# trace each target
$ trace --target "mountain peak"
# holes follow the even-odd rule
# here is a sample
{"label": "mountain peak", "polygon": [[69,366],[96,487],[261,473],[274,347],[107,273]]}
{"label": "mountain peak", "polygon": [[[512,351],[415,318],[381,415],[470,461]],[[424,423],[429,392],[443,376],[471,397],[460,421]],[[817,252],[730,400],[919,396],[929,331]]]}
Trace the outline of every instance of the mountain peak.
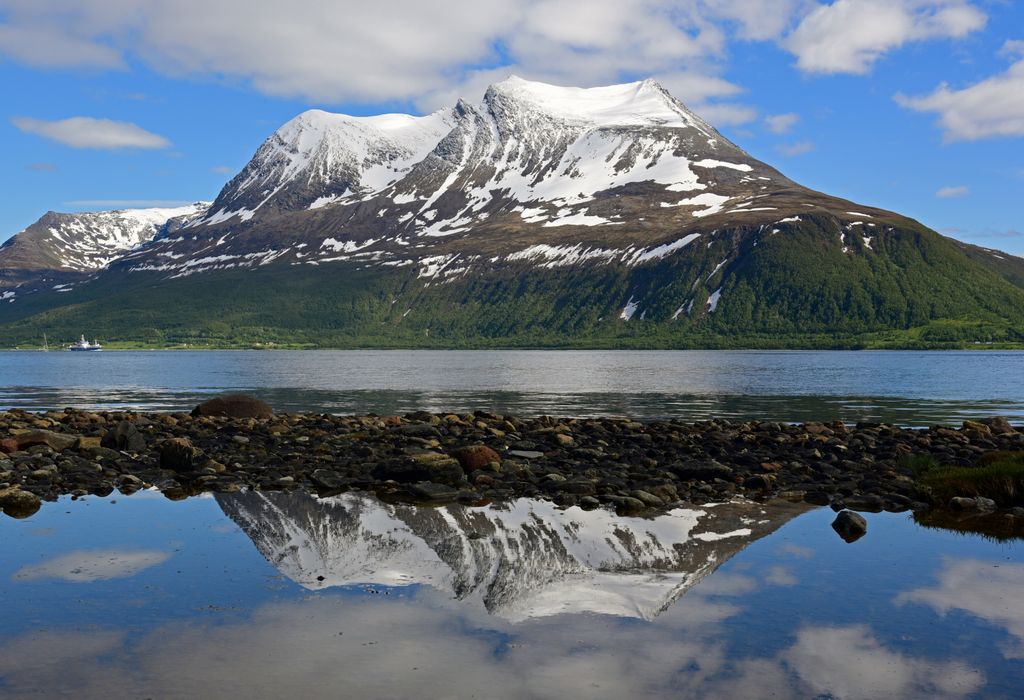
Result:
{"label": "mountain peak", "polygon": [[499,95],[517,102],[529,105],[532,109],[569,120],[587,122],[600,126],[639,126],[692,127],[698,124],[707,127],[656,81],[650,78],[634,82],[589,88],[567,87],[523,79],[514,75],[489,87],[484,102],[493,102]]}

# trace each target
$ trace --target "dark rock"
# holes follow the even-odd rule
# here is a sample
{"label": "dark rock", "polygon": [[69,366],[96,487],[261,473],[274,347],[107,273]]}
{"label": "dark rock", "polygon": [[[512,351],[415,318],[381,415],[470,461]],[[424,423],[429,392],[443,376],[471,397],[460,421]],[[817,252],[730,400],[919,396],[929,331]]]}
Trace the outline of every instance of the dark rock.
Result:
{"label": "dark rock", "polygon": [[204,464],[206,459],[202,450],[196,447],[186,438],[172,438],[163,441],[159,446],[160,460],[160,467],[166,469],[178,472],[193,472]]}
{"label": "dark rock", "polygon": [[527,450],[510,450],[506,453],[510,456],[517,457],[524,459],[539,459],[545,456],[543,452]]}
{"label": "dark rock", "polygon": [[325,469],[316,469],[310,476],[310,480],[317,486],[324,489],[331,490],[340,489],[344,483],[343,477],[336,471]]}
{"label": "dark rock", "polygon": [[407,486],[407,492],[414,498],[419,500],[436,502],[453,500],[459,495],[459,491],[446,485],[430,481],[425,481],[411,484]]}
{"label": "dark rock", "polygon": [[863,516],[848,510],[844,510],[838,514],[832,524],[832,527],[846,543],[852,543],[864,536],[867,530],[867,523]]}
{"label": "dark rock", "polygon": [[765,474],[760,474],[751,476],[745,479],[743,483],[743,487],[748,490],[766,492],[770,491],[773,487],[775,478],[773,476]]}
{"label": "dark rock", "polygon": [[478,470],[485,470],[500,471],[500,466],[501,458],[499,454],[489,447],[482,445],[474,445],[461,448],[455,451],[454,456],[458,460],[464,471],[468,473]]}
{"label": "dark rock", "polygon": [[389,480],[403,483],[430,482],[444,484],[456,484],[462,481],[464,477],[464,473],[457,461],[447,458],[428,461],[417,460],[413,458],[403,457],[382,462],[370,472],[375,479],[385,481]]}
{"label": "dark rock", "polygon": [[572,494],[579,496],[593,496],[596,492],[596,486],[593,482],[587,481],[566,481],[568,482],[558,484],[558,490],[563,493]]}
{"label": "dark rock", "polygon": [[872,494],[865,494],[845,497],[845,506],[850,509],[865,512],[881,512],[885,501],[882,497]]}
{"label": "dark rock", "polygon": [[592,496],[583,496],[579,501],[578,505],[585,510],[592,510],[600,507],[600,501]]}
{"label": "dark rock", "polygon": [[713,460],[700,462],[682,462],[669,466],[668,469],[678,476],[682,480],[694,480],[709,481],[716,478],[729,479],[733,476],[733,469]]}
{"label": "dark rock", "polygon": [[412,437],[431,438],[440,436],[438,431],[433,425],[422,423],[410,423],[400,425],[393,429],[394,433]]}
{"label": "dark rock", "polygon": [[648,508],[641,500],[631,497],[615,497],[612,501],[615,507],[616,514],[620,516],[642,515]]}
{"label": "dark rock", "polygon": [[101,446],[110,449],[135,453],[143,452],[146,448],[146,442],[144,437],[138,430],[134,424],[128,421],[121,421],[116,427],[108,431],[102,439]]}
{"label": "dark rock", "polygon": [[216,397],[196,406],[191,413],[192,417],[207,416],[217,416],[235,418],[253,418],[260,419],[273,417],[275,411],[266,403],[249,395],[237,394]]}
{"label": "dark rock", "polygon": [[805,493],[803,500],[810,504],[822,506],[829,505],[831,502],[831,496],[827,493],[823,491],[809,491]]}

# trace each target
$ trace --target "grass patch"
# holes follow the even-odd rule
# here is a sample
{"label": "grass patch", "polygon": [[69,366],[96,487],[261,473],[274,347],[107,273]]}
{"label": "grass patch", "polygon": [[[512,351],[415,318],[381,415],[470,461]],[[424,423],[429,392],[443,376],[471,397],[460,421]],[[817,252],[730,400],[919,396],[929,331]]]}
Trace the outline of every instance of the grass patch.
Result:
{"label": "grass patch", "polygon": [[902,469],[908,470],[918,478],[942,465],[930,455],[924,454],[906,454],[899,457],[897,461],[897,466]]}
{"label": "grass patch", "polygon": [[979,466],[971,467],[932,467],[925,472],[921,478],[921,482],[930,489],[937,503],[944,504],[956,496],[975,497],[980,496],[991,499],[1004,508],[1024,505],[1024,452],[1005,452],[987,455]]}

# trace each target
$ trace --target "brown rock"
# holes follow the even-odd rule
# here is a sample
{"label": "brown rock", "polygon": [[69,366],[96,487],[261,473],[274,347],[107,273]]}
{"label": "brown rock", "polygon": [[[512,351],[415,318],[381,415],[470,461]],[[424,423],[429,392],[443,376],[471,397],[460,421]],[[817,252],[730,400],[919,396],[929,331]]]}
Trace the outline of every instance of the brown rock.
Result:
{"label": "brown rock", "polygon": [[236,418],[271,418],[274,414],[273,410],[267,403],[248,395],[236,394],[238,395],[227,395],[213,398],[196,406],[191,413],[192,417],[209,416],[216,416]]}
{"label": "brown rock", "polygon": [[187,438],[172,438],[164,441],[160,444],[160,464],[161,468],[179,472],[191,472],[201,467],[206,461],[203,451],[195,447]]}
{"label": "brown rock", "polygon": [[0,489],[0,507],[6,515],[19,519],[29,517],[38,511],[41,506],[41,499],[31,492],[23,491],[17,487]]}
{"label": "brown rock", "polygon": [[1015,433],[1016,431],[1006,418],[1001,416],[997,416],[983,419],[979,422],[990,428],[991,432],[998,435]]}
{"label": "brown rock", "polygon": [[79,436],[59,433],[47,430],[25,430],[13,435],[12,439],[16,444],[18,451],[34,446],[45,445],[57,451],[67,449],[73,446],[77,440]]}
{"label": "brown rock", "polygon": [[493,464],[500,464],[501,458],[499,454],[485,445],[475,445],[464,447],[456,451],[453,456],[458,460],[464,471],[468,473],[478,470],[492,468]]}
{"label": "brown rock", "polygon": [[0,452],[11,453],[19,451],[18,441],[12,438],[8,438],[6,439],[0,440]]}

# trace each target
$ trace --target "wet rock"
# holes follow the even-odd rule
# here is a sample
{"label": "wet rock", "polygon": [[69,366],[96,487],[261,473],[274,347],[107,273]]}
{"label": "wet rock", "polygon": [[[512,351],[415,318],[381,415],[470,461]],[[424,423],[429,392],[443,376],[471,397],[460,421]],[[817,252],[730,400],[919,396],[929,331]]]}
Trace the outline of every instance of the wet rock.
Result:
{"label": "wet rock", "polygon": [[809,491],[804,494],[803,500],[809,504],[823,506],[831,504],[831,495],[823,491]]}
{"label": "wet rock", "polygon": [[507,454],[510,456],[529,460],[542,458],[546,455],[542,452],[530,450],[521,450],[518,449],[514,450],[508,450]]}
{"label": "wet rock", "polygon": [[863,516],[848,510],[844,510],[838,514],[832,524],[832,527],[843,540],[848,543],[853,543],[865,535],[867,530],[867,523]]}
{"label": "wet rock", "polygon": [[766,474],[758,474],[746,478],[743,483],[743,487],[749,491],[756,491],[764,493],[768,492],[773,488],[775,480],[774,476]]}
{"label": "wet rock", "polygon": [[101,446],[110,449],[135,453],[141,452],[146,449],[146,442],[144,437],[139,431],[134,424],[128,421],[122,421],[105,434],[101,441]]}
{"label": "wet rock", "polygon": [[624,496],[617,497],[612,500],[617,515],[622,516],[633,516],[643,514],[648,508],[644,502],[638,499],[631,497]]}
{"label": "wet rock", "polygon": [[205,462],[205,456],[203,451],[195,446],[186,438],[172,438],[164,441],[159,445],[160,463],[161,468],[179,472],[193,472]]}
{"label": "wet rock", "polygon": [[453,500],[459,496],[459,491],[447,485],[430,481],[409,484],[407,491],[414,499],[431,502],[440,502]]}
{"label": "wet rock", "polygon": [[884,504],[884,499],[879,496],[871,494],[856,495],[845,498],[845,507],[855,510],[865,512],[881,512]]}
{"label": "wet rock", "polygon": [[26,518],[36,513],[41,508],[41,499],[36,495],[28,491],[24,491],[17,487],[0,488],[0,506],[5,514],[12,518],[21,519]]}
{"label": "wet rock", "polygon": [[713,460],[698,462],[677,463],[668,468],[682,480],[694,480],[709,481],[717,478],[724,479],[728,479],[732,477],[733,473],[733,469]]}
{"label": "wet rock", "polygon": [[440,435],[439,431],[432,425],[424,423],[409,423],[400,425],[393,430],[397,434],[414,437],[436,438]]}
{"label": "wet rock", "polygon": [[250,418],[261,419],[274,417],[274,410],[266,403],[249,395],[239,394],[215,397],[196,406],[191,413],[192,417],[209,416],[217,416],[233,418]]}
{"label": "wet rock", "polygon": [[345,482],[343,477],[338,472],[326,469],[317,469],[311,474],[310,479],[315,485],[323,489],[330,490],[336,490],[341,488]]}
{"label": "wet rock", "polygon": [[455,451],[454,455],[465,472],[469,473],[478,470],[483,470],[500,471],[501,456],[491,448],[484,445],[473,445],[461,448]]}
{"label": "wet rock", "polygon": [[388,460],[380,464],[372,470],[372,475],[376,480],[404,483],[431,482],[441,484],[455,484],[461,482],[464,478],[464,472],[457,461],[441,455],[442,459],[418,460],[414,458],[406,457]]}
{"label": "wet rock", "polygon": [[630,497],[640,501],[648,508],[662,508],[666,503],[660,498],[646,491],[637,489],[629,493]]}

